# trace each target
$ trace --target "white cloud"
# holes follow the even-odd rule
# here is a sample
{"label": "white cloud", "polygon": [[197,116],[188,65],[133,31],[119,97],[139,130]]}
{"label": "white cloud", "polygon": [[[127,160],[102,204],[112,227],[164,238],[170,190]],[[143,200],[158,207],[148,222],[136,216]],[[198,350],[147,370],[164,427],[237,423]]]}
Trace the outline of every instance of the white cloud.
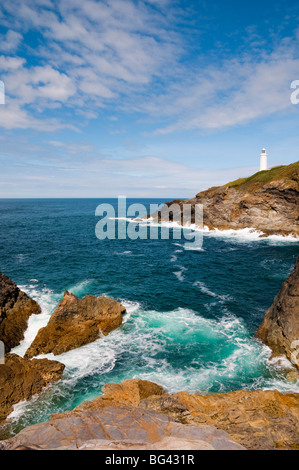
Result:
{"label": "white cloud", "polygon": [[[36,58],[40,59],[40,66],[31,66],[20,57],[2,59],[3,71],[20,68],[20,74],[1,77],[7,84],[7,94],[17,98],[21,107],[39,100],[39,109],[53,106],[52,101],[59,101],[71,108],[81,109],[87,115],[96,115],[97,108],[123,95],[145,90],[156,76],[162,77],[165,70],[169,70],[170,63],[175,63],[180,49],[178,39],[171,33],[163,15],[155,8],[143,1],[137,3],[131,0],[122,1],[116,0],[98,2],[94,0],[73,1],[59,0],[55,3],[50,1],[16,0],[12,2],[4,0],[1,7],[5,13],[0,20],[5,26],[10,20],[11,26],[25,33],[29,29],[42,35],[47,45],[35,48],[32,52]],[[10,33],[10,43],[22,39]],[[37,122],[33,119],[28,122],[28,128]],[[16,120],[16,127],[19,127],[19,120]]]}
{"label": "white cloud", "polygon": [[11,53],[15,51],[18,47],[22,40],[22,36],[21,34],[17,32],[9,29],[5,35],[4,34],[0,35],[0,51],[7,53]]}

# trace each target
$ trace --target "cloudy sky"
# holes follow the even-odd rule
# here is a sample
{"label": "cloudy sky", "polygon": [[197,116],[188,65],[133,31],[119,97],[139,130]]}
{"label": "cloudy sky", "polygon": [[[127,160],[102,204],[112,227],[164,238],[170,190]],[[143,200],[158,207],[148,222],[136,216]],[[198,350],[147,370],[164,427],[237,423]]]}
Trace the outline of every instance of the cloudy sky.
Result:
{"label": "cloudy sky", "polygon": [[258,170],[261,147],[267,147],[270,165],[287,164],[299,160],[299,106],[291,103],[291,81],[299,79],[299,5],[294,2],[259,0],[249,2],[213,0],[0,0],[0,79],[5,83],[5,105],[0,105],[0,197],[116,197],[121,194],[130,197],[188,197],[203,189],[251,174]]}

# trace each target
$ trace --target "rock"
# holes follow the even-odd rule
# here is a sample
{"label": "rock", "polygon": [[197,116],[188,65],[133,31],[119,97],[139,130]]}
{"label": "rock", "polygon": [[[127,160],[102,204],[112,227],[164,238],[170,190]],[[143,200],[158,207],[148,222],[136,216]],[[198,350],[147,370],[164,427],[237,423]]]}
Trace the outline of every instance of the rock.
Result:
{"label": "rock", "polygon": [[75,409],[78,410],[90,409],[92,407],[103,407],[113,405],[131,405],[137,407],[143,399],[153,396],[161,396],[166,394],[165,390],[160,386],[151,382],[138,379],[129,379],[119,384],[113,383],[104,385],[102,389],[103,395],[96,398],[90,402],[84,402]]}
{"label": "rock", "polygon": [[38,304],[17,287],[17,285],[4,274],[0,272],[0,340],[4,342],[6,352],[19,345],[24,337],[24,333],[27,328],[27,321],[31,314],[39,314],[41,310]]}
{"label": "rock", "polygon": [[118,302],[103,296],[98,298],[87,294],[82,300],[78,298],[70,292],[66,291],[57,308],[51,316],[47,325],[39,330],[33,342],[26,352],[25,357],[30,358],[42,354],[52,353],[58,355],[70,350],[90,343],[99,338],[100,333],[106,335],[113,330],[120,326],[122,322],[122,316],[125,312],[125,308]]}
{"label": "rock", "polygon": [[260,390],[252,391],[242,390],[225,394],[214,394],[206,396],[181,392],[170,396],[156,397],[150,397],[140,402],[139,407],[147,410],[151,410],[163,413],[184,424],[192,424],[211,425],[228,433],[234,441],[249,449],[263,450],[278,449],[299,449],[299,394],[283,394],[276,391],[264,391]]}
{"label": "rock", "polygon": [[176,422],[170,418],[154,411],[135,408],[131,406],[109,406],[89,409],[80,412],[76,411],[53,415],[49,421],[26,428],[13,438],[0,442],[0,449],[5,450],[25,449],[56,450],[199,450],[245,450],[242,446],[234,442],[227,433],[218,430],[213,426],[186,426]]}
{"label": "rock", "polygon": [[272,305],[267,311],[261,325],[256,334],[256,336],[271,348],[274,356],[284,354],[289,358],[298,369],[299,367],[299,354],[296,353],[296,348],[299,352],[299,257],[291,274],[283,284]]}
{"label": "rock", "polygon": [[[186,200],[174,200],[165,204],[165,209],[151,216],[153,220],[174,221],[183,224],[182,215],[183,204],[190,204],[192,208],[192,215],[191,222],[195,223],[194,217],[196,204],[203,204],[203,224],[210,229],[220,229],[218,230],[253,228],[267,235],[274,234],[299,236],[299,162],[287,166],[275,167],[268,171],[259,172],[248,178],[242,178],[220,187],[214,187],[199,193],[193,198]],[[167,208],[174,203],[180,208],[169,216]]]}
{"label": "rock", "polygon": [[104,394],[89,402],[84,402],[70,413],[75,413],[112,406],[134,406],[145,410],[158,412],[166,415],[170,418],[185,425],[211,425],[230,434],[234,441],[249,449],[293,449],[299,447],[299,394],[283,394],[276,391],[248,391],[244,390],[222,394],[202,395],[182,392],[170,395],[160,386],[153,383],[136,379],[131,379],[118,384],[106,384],[102,390]]}
{"label": "rock", "polygon": [[5,364],[0,364],[0,422],[4,420],[13,410],[13,405],[21,401],[30,399],[35,394],[40,392],[47,384],[58,381],[61,377],[65,366],[57,361],[51,361],[47,359],[33,359],[32,361],[9,353],[5,355]]}

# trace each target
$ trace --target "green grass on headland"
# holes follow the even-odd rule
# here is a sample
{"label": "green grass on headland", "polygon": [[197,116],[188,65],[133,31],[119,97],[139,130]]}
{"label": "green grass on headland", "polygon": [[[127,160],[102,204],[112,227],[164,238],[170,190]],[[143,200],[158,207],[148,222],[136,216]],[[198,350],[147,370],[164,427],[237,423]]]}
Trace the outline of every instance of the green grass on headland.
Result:
{"label": "green grass on headland", "polygon": [[260,171],[251,176],[247,178],[241,178],[229,183],[226,185],[228,188],[243,189],[248,189],[252,185],[257,186],[261,186],[266,183],[286,179],[299,179],[299,161],[294,163],[287,166],[278,166],[266,171]]}

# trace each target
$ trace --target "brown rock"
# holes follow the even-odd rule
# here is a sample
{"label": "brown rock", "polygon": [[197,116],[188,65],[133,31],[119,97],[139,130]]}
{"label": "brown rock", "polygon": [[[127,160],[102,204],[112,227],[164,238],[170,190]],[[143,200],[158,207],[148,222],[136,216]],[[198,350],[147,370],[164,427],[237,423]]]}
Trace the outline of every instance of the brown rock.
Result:
{"label": "brown rock", "polygon": [[206,396],[182,392],[166,397],[150,397],[140,403],[139,407],[163,413],[185,424],[199,424],[212,425],[219,429],[226,431],[234,440],[248,449],[266,450],[273,449],[299,449],[299,394],[283,394],[276,391],[264,391],[260,390],[252,391],[242,390],[225,394],[215,394]]}
{"label": "brown rock", "polygon": [[[285,354],[299,369],[299,355],[296,355],[295,350],[299,349],[299,257],[291,274],[283,284],[272,305],[267,311],[263,321],[256,335],[260,339],[272,349],[274,355],[278,355]],[[298,342],[297,344],[292,342]]]}
{"label": "brown rock", "polygon": [[47,325],[39,330],[36,337],[31,345],[26,352],[25,357],[30,358],[42,354],[52,353],[58,355],[92,342],[99,337],[101,332],[105,335],[120,326],[122,322],[122,316],[125,312],[125,308],[118,302],[103,296],[97,298],[88,294],[82,299],[77,298],[76,296],[66,291],[57,308],[51,316]]}
{"label": "brown rock", "polygon": [[13,405],[21,401],[30,399],[34,394],[38,393],[49,383],[55,382],[61,378],[65,366],[57,361],[51,361],[47,359],[34,359],[31,361],[18,356],[14,354],[5,354],[5,364],[0,364],[0,422],[4,420],[13,410]]}
{"label": "brown rock", "polygon": [[152,396],[161,396],[166,394],[165,390],[160,386],[151,382],[138,379],[128,379],[119,384],[113,383],[104,385],[102,389],[103,395],[96,398],[90,402],[88,401],[84,402],[75,409],[79,410],[88,409],[92,407],[103,407],[113,405],[130,405],[137,407],[142,400]]}
{"label": "brown rock", "polygon": [[39,314],[41,310],[38,304],[17,287],[18,286],[4,274],[0,273],[0,340],[4,342],[6,352],[8,352],[14,347],[20,344],[24,337],[24,333],[27,328],[27,323],[28,319],[31,314]]}
{"label": "brown rock", "polygon": [[210,425],[226,432],[237,442],[248,449],[294,449],[299,448],[299,394],[284,394],[277,391],[248,391],[244,390],[222,394],[204,395],[182,392],[170,395],[161,387],[153,383],[136,379],[131,379],[118,384],[106,384],[102,389],[104,394],[89,402],[84,402],[72,411],[55,416],[72,416],[87,411],[91,413],[96,409],[114,406],[134,406],[145,410],[158,412],[166,415],[170,418],[185,425]]}

